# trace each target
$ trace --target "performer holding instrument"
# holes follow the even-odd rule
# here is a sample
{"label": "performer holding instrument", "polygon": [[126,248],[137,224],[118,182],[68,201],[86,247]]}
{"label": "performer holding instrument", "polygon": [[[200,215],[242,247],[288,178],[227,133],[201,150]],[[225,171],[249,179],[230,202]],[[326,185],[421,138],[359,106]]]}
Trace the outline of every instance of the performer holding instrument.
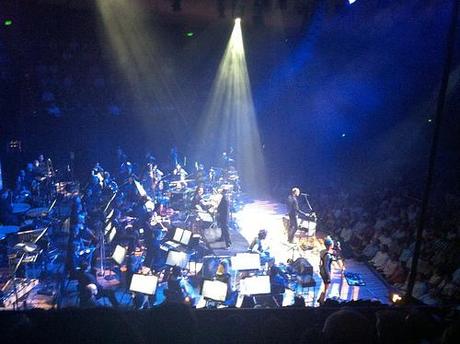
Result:
{"label": "performer holding instrument", "polygon": [[274,258],[270,256],[270,251],[269,244],[267,238],[267,232],[265,229],[261,229],[260,231],[259,229],[258,235],[252,242],[249,247],[249,250],[254,253],[259,253],[261,260],[261,264],[263,265],[267,263],[271,266],[274,262]]}

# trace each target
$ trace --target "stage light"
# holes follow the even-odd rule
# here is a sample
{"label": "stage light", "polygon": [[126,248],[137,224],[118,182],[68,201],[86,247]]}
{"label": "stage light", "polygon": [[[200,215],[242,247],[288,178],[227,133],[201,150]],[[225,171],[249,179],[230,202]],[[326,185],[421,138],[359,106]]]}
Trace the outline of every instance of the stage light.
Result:
{"label": "stage light", "polygon": [[352,4],[356,2],[356,0],[348,0],[349,4]]}
{"label": "stage light", "polygon": [[432,121],[431,117],[430,119],[429,117],[428,122],[431,123]]}
{"label": "stage light", "polygon": [[194,33],[192,32],[187,32],[186,35],[188,37],[193,37],[194,35]]}
{"label": "stage light", "polygon": [[342,133],[341,136],[342,137],[346,137],[346,133]]}
{"label": "stage light", "polygon": [[7,26],[11,26],[13,23],[14,22],[10,19],[6,19],[4,22],[4,25]]}
{"label": "stage light", "polygon": [[[163,46],[156,30],[152,28],[151,15],[139,1],[125,0],[110,1],[106,0],[96,0],[97,10],[104,30],[98,30],[106,44],[101,44],[108,49],[108,54],[115,59],[113,67],[118,69],[121,79],[121,84],[133,104],[133,111],[139,114],[145,121],[146,136],[152,131],[150,127],[152,116],[167,127],[173,120],[170,112],[162,113],[161,109],[166,109],[178,115],[183,124],[187,125],[187,119],[183,113],[181,107],[177,105],[181,100],[181,87],[172,68],[165,68],[168,63],[168,54],[164,53]],[[176,130],[171,124],[171,131]],[[179,33],[186,35],[188,31]]]}
{"label": "stage light", "polygon": [[[199,154],[218,157],[233,146],[235,154],[235,166],[239,171],[240,177],[244,188],[251,193],[264,192],[266,187],[265,170],[262,151],[262,146],[260,138],[245,55],[245,50],[240,18],[235,18],[232,32],[223,56],[221,60],[205,110],[205,115],[200,125],[202,133],[203,143],[198,148]],[[212,146],[208,145],[211,141]]]}
{"label": "stage light", "polygon": [[402,297],[397,293],[394,292],[390,293],[390,301],[393,303],[400,303],[402,301]]}

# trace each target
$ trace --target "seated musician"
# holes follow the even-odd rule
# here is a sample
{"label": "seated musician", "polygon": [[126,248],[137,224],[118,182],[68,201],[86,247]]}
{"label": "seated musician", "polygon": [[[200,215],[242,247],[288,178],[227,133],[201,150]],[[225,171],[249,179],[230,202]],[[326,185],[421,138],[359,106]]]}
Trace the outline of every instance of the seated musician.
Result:
{"label": "seated musician", "polygon": [[231,303],[236,301],[237,300],[233,300],[233,294],[232,287],[230,270],[229,263],[228,259],[222,259],[219,264],[215,275],[215,280],[222,282],[227,284],[227,291],[225,304],[230,305]]}
{"label": "seated musician", "polygon": [[200,184],[196,189],[194,193],[193,198],[191,204],[191,209],[193,210],[204,211],[208,210],[211,206],[204,201],[203,197],[204,191],[204,189]]}
{"label": "seated musician", "polygon": [[77,274],[78,286],[80,302],[80,306],[85,307],[93,307],[97,306],[97,299],[104,297],[108,298],[112,305],[112,306],[117,307],[119,303],[115,296],[115,292],[111,289],[105,289],[98,283],[95,275],[90,272],[88,264],[85,263],[81,265],[80,269]]}
{"label": "seated musician", "polygon": [[258,233],[258,235],[252,242],[249,247],[250,252],[259,253],[261,260],[261,264],[263,265],[267,264],[270,266],[274,264],[274,259],[270,254],[270,249],[269,244],[267,238],[267,232],[265,229],[261,229]]}
{"label": "seated musician", "polygon": [[180,164],[176,164],[175,168],[172,173],[176,180],[184,181],[186,178],[188,174]]}
{"label": "seated musician", "polygon": [[183,284],[182,272],[179,266],[172,267],[168,278],[167,279],[167,289],[163,290],[166,298],[166,302],[185,303],[189,301],[185,288]]}
{"label": "seated musician", "polygon": [[195,178],[196,182],[198,185],[203,184],[206,182],[206,176],[207,178],[206,172],[204,168],[204,165],[200,163],[199,165],[198,162],[195,165],[196,170],[195,174]]}

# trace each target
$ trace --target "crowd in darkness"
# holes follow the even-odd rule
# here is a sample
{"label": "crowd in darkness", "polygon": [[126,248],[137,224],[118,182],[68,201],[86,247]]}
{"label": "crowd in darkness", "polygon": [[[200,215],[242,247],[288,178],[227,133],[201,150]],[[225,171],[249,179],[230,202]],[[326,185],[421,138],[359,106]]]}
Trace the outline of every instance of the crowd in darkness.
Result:
{"label": "crowd in darkness", "polygon": [[56,312],[35,312],[23,313],[1,312],[0,319],[5,326],[2,338],[5,343],[63,343],[92,343],[96,342],[129,343],[169,342],[176,343],[271,343],[322,344],[349,343],[404,344],[429,343],[449,344],[457,342],[459,327],[453,313],[434,312],[426,309],[399,309],[386,306],[352,302],[342,306],[332,304],[318,309],[287,309],[283,312],[262,309],[251,312],[235,309],[214,312],[193,310],[185,305],[169,303],[148,311],[132,313],[105,308],[87,310],[75,309],[67,309]]}
{"label": "crowd in darkness", "polygon": [[[421,200],[409,196],[408,188],[394,187],[371,193],[354,188],[353,192],[347,193],[342,191],[325,193],[321,200],[323,228],[341,240],[348,255],[369,263],[391,285],[393,290],[403,294],[406,290],[415,244],[415,235],[420,214]],[[437,207],[429,209],[423,237],[422,248],[417,270],[416,280],[413,291],[413,296],[427,305],[445,305],[460,304],[460,220],[457,210],[460,198],[446,192]]]}
{"label": "crowd in darkness", "polygon": [[65,40],[57,38],[36,42],[38,52],[48,52],[41,54],[37,54],[38,59],[34,67],[34,76],[37,83],[37,96],[39,103],[38,109],[55,118],[74,113],[83,113],[88,116],[95,115],[121,115],[121,106],[116,95],[116,79],[104,70],[103,58],[101,49],[89,40],[80,38]]}

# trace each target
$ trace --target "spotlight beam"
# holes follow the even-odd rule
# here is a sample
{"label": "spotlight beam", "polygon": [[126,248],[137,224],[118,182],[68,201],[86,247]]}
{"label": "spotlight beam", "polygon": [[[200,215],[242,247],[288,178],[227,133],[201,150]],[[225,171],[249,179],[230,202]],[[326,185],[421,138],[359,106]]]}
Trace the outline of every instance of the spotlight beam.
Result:
{"label": "spotlight beam", "polygon": [[237,18],[220,64],[206,108],[205,115],[201,127],[205,143],[213,142],[213,148],[214,154],[223,152],[231,147],[235,148],[236,165],[241,175],[246,190],[256,192],[265,191],[266,184],[265,169],[255,111],[246,61],[244,44],[241,26],[241,20]]}

